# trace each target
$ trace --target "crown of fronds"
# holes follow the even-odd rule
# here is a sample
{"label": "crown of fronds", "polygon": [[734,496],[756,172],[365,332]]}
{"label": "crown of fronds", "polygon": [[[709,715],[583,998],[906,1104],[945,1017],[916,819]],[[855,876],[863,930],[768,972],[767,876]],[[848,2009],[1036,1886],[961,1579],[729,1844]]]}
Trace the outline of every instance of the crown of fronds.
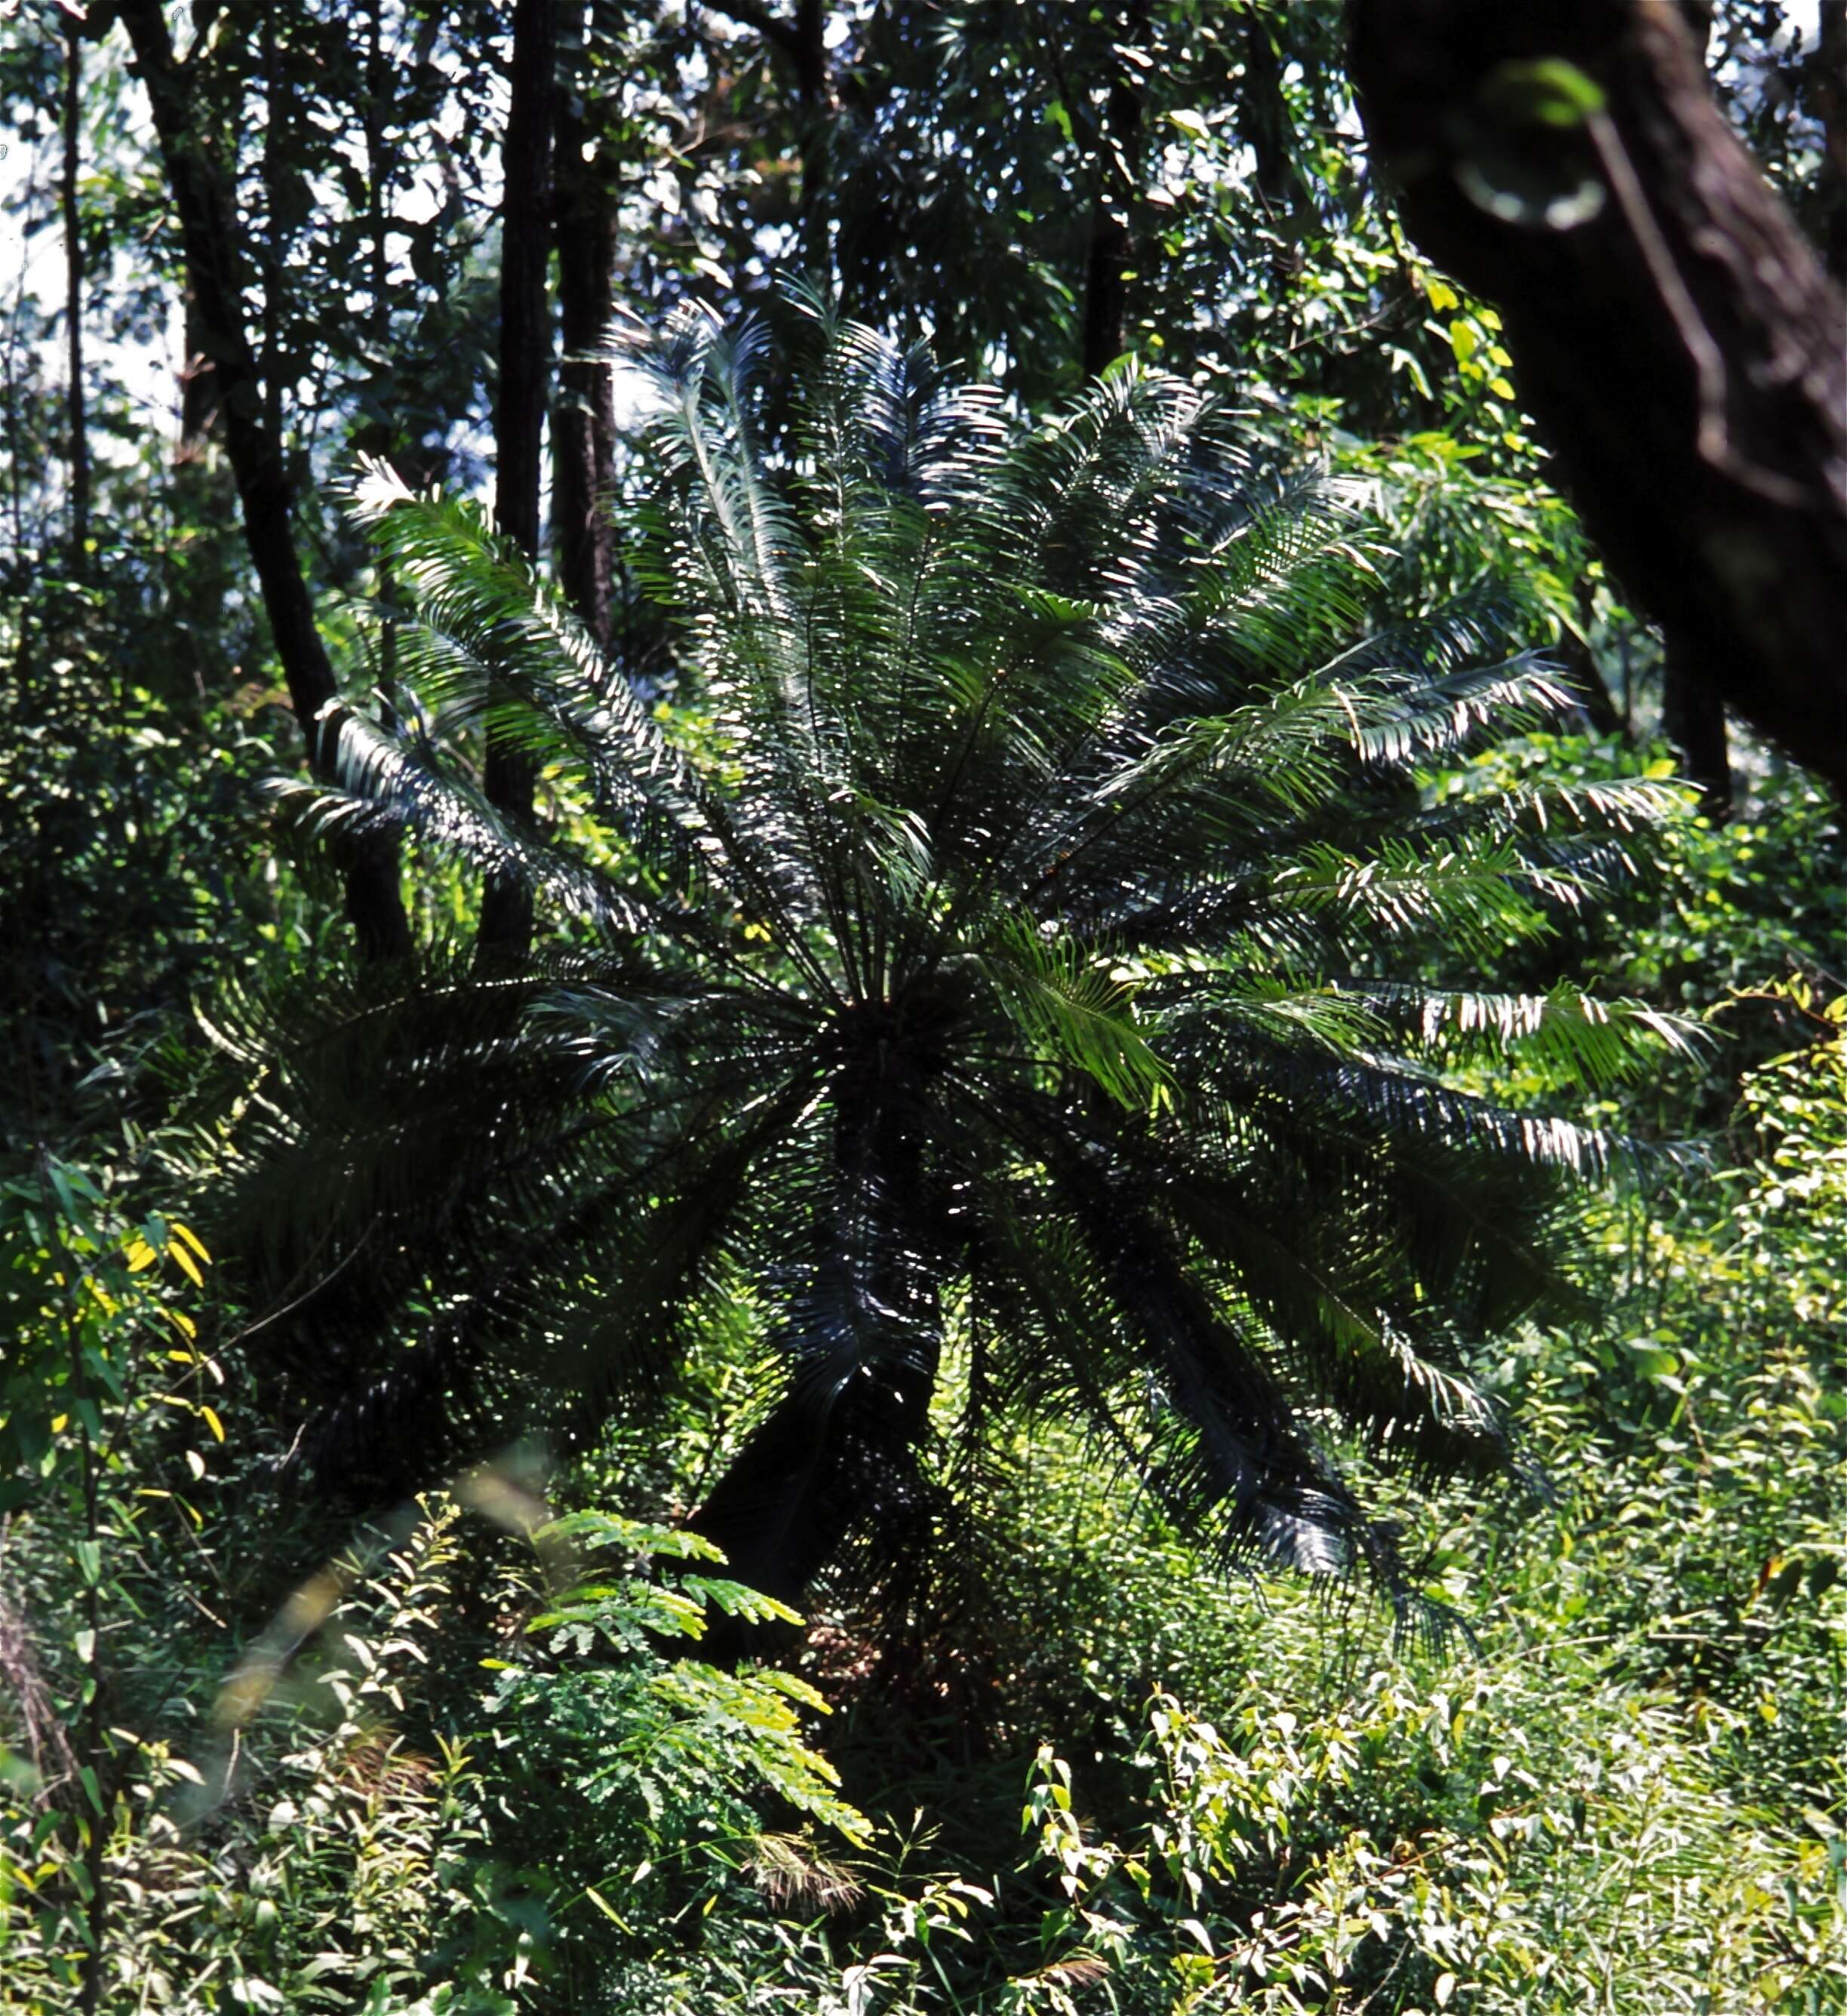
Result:
{"label": "crown of fronds", "polygon": [[1508,1462],[1507,1427],[1463,1372],[1469,1345],[1557,1292],[1550,1234],[1565,1176],[1600,1173],[1611,1151],[1596,1132],[1467,1089],[1464,1066],[1513,1052],[1558,1080],[1621,1075],[1678,1030],[1636,1005],[1492,992],[1474,977],[1628,872],[1633,841],[1672,801],[1658,783],[1576,785],[1424,802],[1419,770],[1568,704],[1543,662],[1506,641],[1521,614],[1489,593],[1381,622],[1363,495],[1322,472],[1288,468],[1186,384],[1121,366],[1053,420],[1018,423],[990,389],[949,383],[924,353],[819,315],[789,452],[769,467],[752,439],[759,341],[687,315],[646,355],[660,478],[635,567],[675,623],[685,675],[672,710],[639,698],[480,510],[366,473],[354,507],[417,605],[398,663],[427,711],[513,740],[537,758],[563,814],[546,833],[509,826],[456,760],[413,732],[344,714],[329,722],[340,782],[285,794],[311,826],[391,821],[472,865],[527,877],[554,923],[550,949],[514,970],[434,960],[391,985],[317,977],[238,1039],[259,1074],[242,1131],[241,1244],[273,1297],[296,1308],[336,1408],[319,1445],[325,1460],[441,1451],[442,1435],[500,1432],[516,1405],[566,1408],[578,1430],[661,1402],[715,1311],[746,1290],[767,1316],[783,1387],[705,1510],[747,1580],[794,1590],[855,1533],[892,1536],[916,1503],[947,1315],[967,1341],[971,1441],[1045,1409],[1075,1413],[1173,1510],[1226,1550],[1320,1572],[1401,1573],[1327,1450],[1345,1433],[1421,1475],[1491,1474]]}

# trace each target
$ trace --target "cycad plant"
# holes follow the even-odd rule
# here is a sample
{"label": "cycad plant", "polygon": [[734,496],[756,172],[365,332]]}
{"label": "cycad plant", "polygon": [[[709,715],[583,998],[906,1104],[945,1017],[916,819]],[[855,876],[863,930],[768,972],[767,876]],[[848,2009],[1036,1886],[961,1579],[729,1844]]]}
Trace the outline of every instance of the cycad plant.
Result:
{"label": "cycad plant", "polygon": [[[1323,473],[1285,469],[1230,415],[1184,384],[1122,367],[1043,424],[1015,423],[992,391],[948,383],[924,353],[820,317],[790,445],[769,466],[751,438],[758,344],[686,318],[647,354],[660,477],[636,568],[671,614],[683,670],[671,708],[639,697],[477,509],[367,476],[355,507],[418,606],[398,661],[430,718],[516,738],[542,761],[556,814],[546,833],[509,826],[458,760],[413,727],[337,718],[341,790],[304,787],[295,810],[313,823],[392,821],[480,869],[527,877],[550,925],[543,949],[518,965],[433,958],[389,983],[318,976],[266,1017],[241,1122],[240,1247],[332,1406],[308,1445],[325,1463],[428,1468],[531,1417],[581,1437],[617,1414],[663,1406],[718,1310],[747,1295],[780,1372],[696,1517],[747,1582],[792,1600],[857,1537],[879,1558],[915,1543],[933,1463],[1010,1441],[1042,1409],[1079,1416],[1103,1451],[1227,1553],[1402,1584],[1386,1528],[1365,1513],[1330,1449],[1343,1435],[1420,1476],[1490,1474],[1509,1460],[1504,1423],[1464,1373],[1471,1345],[1554,1294],[1561,1183],[1606,1159],[1600,1136],[1459,1082],[1482,1054],[1516,1049],[1544,1072],[1620,1071],[1662,1028],[1635,1007],[1493,992],[1480,974],[1626,869],[1630,837],[1669,801],[1644,783],[1424,801],[1419,768],[1564,704],[1542,664],[1500,644],[1509,614],[1487,599],[1377,621],[1361,499]],[[954,1420],[936,1396],[947,1334],[967,1351]]]}

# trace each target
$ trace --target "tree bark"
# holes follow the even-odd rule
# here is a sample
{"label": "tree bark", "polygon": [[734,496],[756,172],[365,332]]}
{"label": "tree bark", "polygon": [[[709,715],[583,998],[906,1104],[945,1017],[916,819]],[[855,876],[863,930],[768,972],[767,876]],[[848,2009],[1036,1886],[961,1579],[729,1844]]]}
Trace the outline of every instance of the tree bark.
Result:
{"label": "tree bark", "polygon": [[1501,310],[1523,397],[1550,440],[1581,515],[1617,574],[1660,625],[1680,668],[1806,763],[1847,787],[1847,304],[1712,102],[1695,47],[1676,9],[1640,0],[1348,0],[1352,72],[1375,162],[1399,183],[1406,225],[1428,254]]}
{"label": "tree bark", "polygon": [[[311,769],[326,776],[327,747],[322,716],[339,697],[293,540],[293,499],[278,438],[265,426],[262,386],[243,322],[235,222],[229,193],[191,113],[194,100],[189,76],[175,57],[160,0],[121,0],[118,10],[149,96],[161,158],[181,229],[188,282],[201,346],[212,369],[225,448],[239,494],[247,540],[293,707],[306,740]],[[374,958],[406,955],[412,944],[399,887],[396,837],[375,833],[351,844],[343,857],[347,910],[363,955]]]}
{"label": "tree bark", "polygon": [[1817,47],[1809,60],[1808,99],[1822,127],[1824,154],[1820,177],[1824,257],[1836,285],[1847,286],[1847,0],[1820,0],[1820,31]]}
{"label": "tree bark", "polygon": [[1568,632],[1561,639],[1558,653],[1565,680],[1573,690],[1589,726],[1598,735],[1626,733],[1627,723],[1610,691],[1588,637],[1594,621],[1594,596],[1588,580],[1580,583],[1577,597],[1582,637]]}
{"label": "tree bark", "polygon": [[83,341],[85,267],[77,184],[81,165],[81,24],[73,17],[65,22],[65,58],[61,200],[67,269],[67,327],[71,563],[79,574],[87,571],[90,524],[92,476],[83,376]]}
{"label": "tree bark", "polygon": [[[496,465],[495,519],[499,530],[535,559],[539,549],[542,444],[551,345],[546,290],[553,90],[556,55],[556,0],[517,0],[513,16],[509,111],[503,150],[499,375],[495,419]],[[491,873],[484,892],[477,949],[484,957],[517,961],[530,949],[535,920],[531,891],[517,875]],[[491,732],[485,761],[484,787],[489,801],[516,825],[531,823],[535,772],[531,758]]]}
{"label": "tree bark", "polygon": [[1273,276],[1280,292],[1300,275],[1304,261],[1298,220],[1307,196],[1296,159],[1294,121],[1284,87],[1283,64],[1268,10],[1254,3],[1248,9],[1243,38],[1244,75],[1239,131],[1251,148],[1255,164],[1254,185],[1266,207],[1276,241],[1272,262]]}
{"label": "tree bark", "polygon": [[1150,28],[1150,0],[1128,0],[1120,24],[1122,40],[1115,52],[1099,139],[1096,183],[1087,257],[1080,365],[1086,381],[1100,375],[1126,347],[1127,286],[1136,259],[1131,211],[1140,194],[1144,95],[1140,70],[1122,51],[1130,48],[1142,54]]}
{"label": "tree bark", "polygon": [[1686,774],[1699,788],[1703,810],[1717,823],[1723,824],[1732,814],[1734,795],[1725,708],[1716,688],[1688,674],[1677,653],[1670,648],[1664,659],[1662,729],[1667,738],[1680,751]]}
{"label": "tree bark", "polygon": [[607,337],[613,311],[611,278],[616,250],[615,206],[608,167],[602,158],[584,159],[589,132],[578,89],[561,88],[556,118],[556,211],[562,347],[560,398],[553,417],[553,519],[560,578],[569,599],[603,649],[610,646],[614,554],[608,505],[614,482],[614,420],[610,366],[581,361],[595,354]]}

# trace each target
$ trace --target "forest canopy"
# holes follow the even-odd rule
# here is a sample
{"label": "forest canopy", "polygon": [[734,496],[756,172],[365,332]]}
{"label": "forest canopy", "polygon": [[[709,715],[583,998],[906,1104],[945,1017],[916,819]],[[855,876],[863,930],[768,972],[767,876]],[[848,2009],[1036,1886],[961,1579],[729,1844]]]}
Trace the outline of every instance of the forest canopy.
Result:
{"label": "forest canopy", "polygon": [[0,2011],[1163,2015],[1847,2012],[1847,0],[731,0],[39,2],[0,14]]}

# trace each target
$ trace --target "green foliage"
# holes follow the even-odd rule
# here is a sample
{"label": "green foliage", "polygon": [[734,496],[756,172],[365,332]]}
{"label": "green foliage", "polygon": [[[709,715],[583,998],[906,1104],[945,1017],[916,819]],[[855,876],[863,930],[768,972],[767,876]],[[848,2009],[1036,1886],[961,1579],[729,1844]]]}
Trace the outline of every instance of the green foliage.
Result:
{"label": "green foliage", "polygon": [[[106,1845],[91,1862],[85,1801],[25,1769],[9,1777],[0,1849],[0,1946],[9,1958],[0,2008],[49,2016],[77,1993],[92,1881],[107,1886],[108,1941],[102,2005],[179,2010],[402,2010],[423,1994],[454,2012],[512,2011],[646,1960],[702,1910],[753,1897],[748,1873],[772,1869],[794,1885],[820,1881],[830,1867],[811,1841],[768,1827],[794,1815],[851,1844],[864,1845],[869,1823],[838,1795],[833,1769],[802,1741],[797,1712],[824,1707],[805,1683],[773,1672],[736,1675],[667,1654],[667,1641],[700,1633],[706,1603],[758,1615],[775,1607],[722,1579],[682,1571],[665,1584],[638,1577],[578,1586],[528,1627],[571,1658],[492,1658],[493,1687],[470,1686],[459,1579],[469,1545],[459,1504],[437,1500],[311,1576],[229,1672],[210,1702],[152,1692],[147,1654],[96,1650],[78,1633],[77,1664],[103,1672],[111,1710],[140,1723],[106,1730],[106,1754],[75,1766],[85,1791],[106,1808]],[[578,1514],[535,1534],[549,1569],[562,1566],[561,1543],[617,1546],[639,1561],[711,1558],[691,1537],[602,1515]],[[113,1639],[145,1587],[111,1575],[99,1584]],[[56,1749],[64,1701],[49,1694],[23,1733]],[[43,1512],[27,1533],[34,1582],[59,1521]],[[502,1597],[517,1599],[532,1571],[504,1562]],[[609,1650],[585,1664],[580,1640],[595,1637]],[[206,1544],[229,1533],[202,1523]]]}
{"label": "green foliage", "polygon": [[[557,597],[494,539],[481,451],[495,396],[495,224],[511,9],[421,0],[163,9],[227,202],[262,419],[294,497],[292,541],[354,706],[335,725],[349,770],[304,825],[398,818],[432,844],[407,855],[423,934],[459,948],[481,869],[513,866],[539,884],[550,935],[529,967],[477,973],[465,949],[356,981],[340,968],[336,883],[308,831],[297,878],[247,781],[299,764],[140,81],[115,9],[16,10],[0,41],[0,2012],[366,2016],[1842,2016],[1847,2011],[1847,874],[1834,801],[1733,731],[1741,814],[1690,817],[1670,758],[1648,747],[1660,654],[1601,571],[1522,415],[1500,315],[1426,265],[1354,149],[1338,0],[560,9],[560,193],[596,214],[560,293],[610,276],[652,322],[747,297],[780,355],[726,346],[689,315],[633,377],[596,477],[622,514],[610,649],[593,651]],[[1818,239],[1839,226],[1822,124],[1838,94],[1780,0],[1717,0],[1709,60],[1722,102]],[[1531,216],[1582,200],[1521,145],[1537,126],[1568,142],[1597,95],[1545,62],[1494,78],[1471,121],[1472,193]],[[1401,1600],[1467,1625],[1440,1661],[1273,1563],[1374,1547]],[[232,1150],[287,1151],[225,1210],[189,1003],[243,1055]],[[79,36],[80,413],[73,419],[61,215],[63,84]],[[539,758],[542,822],[509,823],[479,788],[483,732]],[[1266,1423],[1271,1542],[1226,1580],[1249,1499],[1224,1437]],[[1552,1494],[1464,1517],[1428,1474],[1501,1464]],[[787,1600],[805,1475],[811,1557],[853,1529],[799,1641]],[[817,356],[805,275],[875,331]],[[1131,367],[1058,411],[1100,337],[1168,371]],[[1274,1546],[1277,1485],[1344,1493]],[[703,1498],[730,1517],[729,1566],[678,1523]],[[370,1501],[356,1521],[303,1486],[303,1454]],[[544,1482],[513,1439],[529,1423],[574,1459]],[[998,391],[957,387],[906,345],[926,336]],[[76,535],[73,427],[89,448],[88,536]],[[1603,1167],[1638,1178],[1618,1197],[1564,1179]]]}
{"label": "green foliage", "polygon": [[705,1635],[707,1608],[753,1623],[801,1622],[787,1607],[702,1569],[664,1564],[722,1564],[718,1550],[693,1534],[585,1511],[549,1523],[533,1535],[542,1550],[563,1546],[625,1557],[635,1570],[614,1581],[598,1561],[585,1564],[591,1579],[567,1590],[527,1625],[551,1656],[505,1665],[486,1709],[513,1810],[527,1817],[520,1830],[521,1851],[560,1878],[574,1867],[605,1885],[584,1892],[630,1942],[661,1937],[671,1921],[710,1904],[760,1853],[765,1798],[855,1847],[866,1845],[869,1823],[839,1795],[834,1768],[803,1741],[800,1711],[825,1714],[827,1704],[805,1680],[771,1669],[729,1672],[686,1656],[663,1661],[667,1645]]}

